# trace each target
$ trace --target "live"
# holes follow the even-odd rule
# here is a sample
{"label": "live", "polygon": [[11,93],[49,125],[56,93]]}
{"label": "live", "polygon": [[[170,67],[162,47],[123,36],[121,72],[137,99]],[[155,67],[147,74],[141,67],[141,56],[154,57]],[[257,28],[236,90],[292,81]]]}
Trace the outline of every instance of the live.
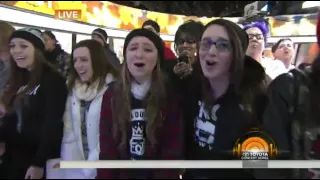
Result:
{"label": "live", "polygon": [[76,19],[80,18],[77,16],[79,16],[78,11],[60,11],[58,12],[58,16],[59,18],[70,19]]}

